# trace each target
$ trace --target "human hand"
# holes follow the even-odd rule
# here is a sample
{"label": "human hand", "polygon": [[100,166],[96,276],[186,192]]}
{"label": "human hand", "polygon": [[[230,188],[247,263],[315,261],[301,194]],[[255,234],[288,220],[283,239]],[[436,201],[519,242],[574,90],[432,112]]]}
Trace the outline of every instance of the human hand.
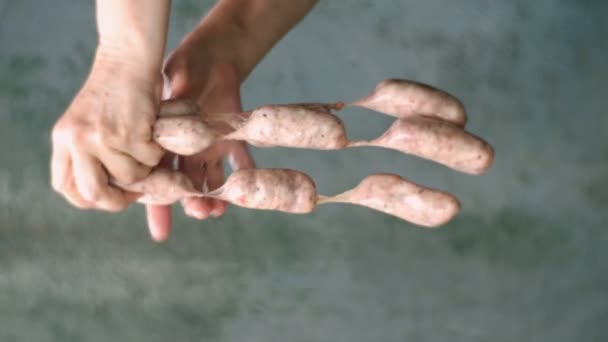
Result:
{"label": "human hand", "polygon": [[[166,91],[169,98],[186,98],[196,101],[200,109],[208,115],[215,113],[241,112],[240,85],[235,66],[228,62],[216,62],[208,54],[212,47],[205,50],[189,51],[187,47],[183,46],[175,51],[167,60],[164,70],[167,77]],[[178,157],[178,170],[189,178],[197,189],[207,189],[212,190],[222,185],[224,178],[223,159],[227,156],[233,170],[255,167],[255,163],[250,155],[244,142],[232,141],[223,141],[214,144],[205,150],[194,155],[184,157],[171,154],[166,154],[161,165],[166,168],[172,168],[173,160]],[[187,215],[203,221],[210,216],[219,217],[226,211],[226,203],[216,199],[191,197],[182,199],[181,203]],[[171,208],[167,205],[155,205],[147,204],[146,208],[148,224],[152,238],[157,241],[162,241],[168,238],[171,227]],[[197,61],[189,64],[188,61]]]}
{"label": "human hand", "polygon": [[162,148],[152,141],[152,126],[156,119],[162,87],[160,68],[165,44],[170,1],[164,0],[150,2],[143,0],[124,1],[118,0],[96,1],[96,19],[98,39],[94,63],[86,81],[66,111],[55,124],[52,131],[51,182],[53,189],[65,197],[70,203],[79,208],[118,211],[126,207],[140,195],[126,192],[109,184],[129,184],[146,176],[152,167],[158,163],[163,153]]}
{"label": "human hand", "polygon": [[52,133],[51,181],[53,189],[61,194],[74,206],[83,209],[97,209],[107,211],[121,211],[141,195],[127,192],[110,185],[110,178],[119,184],[128,184],[141,179],[147,175],[152,167],[157,165],[163,154],[162,150],[152,139],[152,126],[156,119],[156,114],[160,99],[161,83],[160,73],[156,75],[144,72],[131,63],[99,50],[88,78],[66,111],[55,124]]}
{"label": "human hand", "polygon": [[[184,97],[196,100],[204,110],[209,112],[222,111],[237,112],[241,110],[239,91],[239,86],[270,49],[313,8],[317,0],[302,0],[292,1],[288,5],[278,0],[266,0],[251,2],[236,0],[223,0],[218,2],[201,21],[197,27],[185,37],[179,46],[168,59],[165,65],[165,72],[169,80],[166,85],[171,97]],[[199,178],[193,180],[201,186],[207,178],[207,185],[211,187],[217,186],[223,180],[222,159],[226,155],[236,168],[253,167],[254,164],[243,143],[233,142],[225,142],[211,147],[199,155],[182,158],[180,168],[190,176]],[[168,236],[171,224],[170,207],[148,205],[146,209],[148,224],[152,237],[158,241],[165,240]],[[211,214],[215,216],[221,216],[226,208],[224,202],[195,199],[188,199],[183,201],[186,213],[193,217],[204,218]],[[166,155],[160,166],[170,167],[174,156]],[[206,172],[198,172],[203,164],[206,168]]]}

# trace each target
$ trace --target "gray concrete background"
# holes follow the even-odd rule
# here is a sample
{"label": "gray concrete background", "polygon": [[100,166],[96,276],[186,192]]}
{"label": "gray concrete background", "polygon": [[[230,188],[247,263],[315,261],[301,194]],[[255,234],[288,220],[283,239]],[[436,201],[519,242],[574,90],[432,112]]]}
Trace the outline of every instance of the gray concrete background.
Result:
{"label": "gray concrete background", "polygon": [[[608,92],[608,5],[603,1],[471,1],[324,1],[270,53],[243,87],[244,105],[248,108],[270,102],[350,100],[366,94],[378,81],[391,76],[428,82],[459,96],[469,108],[470,129],[494,144],[498,158],[492,170],[482,177],[470,177],[418,159],[370,148],[326,153],[285,150],[253,150],[260,165],[298,168],[312,175],[325,194],[347,189],[371,172],[397,172],[417,182],[453,192],[463,201],[463,214],[441,230],[425,230],[359,207],[325,206],[309,217],[231,209],[224,218],[198,223],[177,212],[177,226],[169,243],[156,245],[147,238],[142,207],[136,206],[119,215],[83,212],[71,208],[48,189],[49,130],[86,75],[95,41],[92,1],[63,0],[50,2],[0,0],[0,201],[0,341],[542,341],[608,341]],[[210,1],[174,1],[169,49],[211,5]],[[389,119],[361,110],[341,113],[353,137],[372,137],[389,125]]]}

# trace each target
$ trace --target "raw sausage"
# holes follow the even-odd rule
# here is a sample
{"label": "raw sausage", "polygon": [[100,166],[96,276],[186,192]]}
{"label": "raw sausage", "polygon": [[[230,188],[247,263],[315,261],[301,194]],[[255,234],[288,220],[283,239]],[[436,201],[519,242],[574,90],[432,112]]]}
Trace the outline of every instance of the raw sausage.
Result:
{"label": "raw sausage", "polygon": [[355,188],[333,197],[323,197],[319,200],[319,204],[335,202],[346,203],[363,206],[385,213],[422,226],[437,227],[451,220],[460,211],[460,205],[457,199],[447,193],[432,189],[422,187],[406,180],[395,174],[380,173],[371,175],[362,180]]}
{"label": "raw sausage", "polygon": [[240,128],[223,137],[224,139],[245,140],[254,145],[267,146],[265,147],[276,146],[325,150],[339,149],[345,147],[347,143],[344,125],[341,119],[331,113],[320,110],[318,105],[310,107],[302,105],[267,105],[256,108]]}
{"label": "raw sausage", "polygon": [[456,98],[445,92],[425,84],[411,81],[396,79],[389,79],[379,83],[369,95],[350,104],[351,105],[359,106],[399,118],[406,118],[423,115],[437,118],[451,122],[459,126],[464,127],[466,120],[466,113],[463,104]]}
{"label": "raw sausage", "polygon": [[295,170],[285,169],[244,169],[236,171],[230,175],[223,186],[207,194],[207,196],[223,200],[245,208],[264,210],[274,210],[298,214],[310,213],[316,207],[317,194],[314,181],[304,173]]}
{"label": "raw sausage", "polygon": [[448,122],[428,117],[412,117],[397,120],[379,137],[370,141],[351,142],[348,146],[373,146],[391,149],[437,162],[459,171],[471,174],[481,174],[490,167],[493,161],[494,152],[491,146],[481,139],[465,131],[460,127]]}
{"label": "raw sausage", "polygon": [[155,141],[165,149],[176,154],[185,156],[195,154],[204,150],[215,142],[219,137],[216,131],[201,119],[196,116],[188,115],[190,116],[160,117],[154,125],[153,137]]}

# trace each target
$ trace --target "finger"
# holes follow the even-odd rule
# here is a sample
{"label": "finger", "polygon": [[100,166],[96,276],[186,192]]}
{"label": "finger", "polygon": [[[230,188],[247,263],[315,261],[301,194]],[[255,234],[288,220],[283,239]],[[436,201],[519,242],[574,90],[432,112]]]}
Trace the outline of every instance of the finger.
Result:
{"label": "finger", "polygon": [[[223,162],[221,158],[208,164],[207,170],[207,174],[208,178],[207,181],[208,187],[210,191],[214,190],[218,188],[222,185],[224,181],[224,177]],[[226,203],[218,199],[212,199],[212,206],[210,214],[215,217],[219,217],[225,213],[226,207]]]}
{"label": "finger", "polygon": [[150,167],[144,165],[138,162],[129,156],[119,151],[113,150],[109,148],[104,148],[97,154],[99,159],[115,182],[119,184],[131,184],[142,179],[150,173]]}
{"label": "finger", "polygon": [[376,87],[369,95],[350,104],[352,105],[359,106],[399,118],[405,118],[423,115],[433,117],[447,121],[459,126],[464,127],[466,123],[466,113],[463,104],[457,99],[448,93],[424,84],[410,81],[394,79],[390,79],[379,83]]}
{"label": "finger", "polygon": [[[169,237],[171,229],[171,206],[167,205],[160,205],[146,204],[146,217],[148,228],[151,238],[155,241],[160,242],[165,241]],[[173,170],[178,169],[176,164],[178,159],[173,155],[167,153],[162,158],[158,166],[162,168]]]}
{"label": "finger", "polygon": [[232,141],[228,143],[229,145],[227,156],[229,165],[233,171],[237,171],[243,169],[248,169],[256,167],[255,162],[245,142],[239,141]]}
{"label": "finger", "polygon": [[[210,112],[220,112],[237,113],[242,112],[242,106],[240,94],[240,88],[238,78],[229,69],[223,68],[217,68],[217,74],[221,74],[219,78],[224,82],[220,85],[214,87],[208,97],[208,101],[204,103],[204,108]],[[227,155],[230,166],[233,171],[241,169],[251,168],[255,168],[255,163],[245,143],[238,141],[231,141],[222,143],[224,147],[222,154]]]}
{"label": "finger", "polygon": [[[82,209],[95,209],[95,204],[86,200],[79,192],[74,180],[73,179],[68,182],[64,191],[62,195],[70,204],[77,208]],[[136,201],[141,198],[143,194],[125,191],[124,194],[127,203],[131,203]]]}
{"label": "finger", "polygon": [[175,116],[190,115],[198,115],[200,111],[199,107],[194,101],[187,99],[171,99],[162,101],[160,106],[159,117]]}
{"label": "finger", "polygon": [[204,198],[189,197],[182,200],[181,203],[184,209],[185,214],[191,217],[201,220],[207,219],[212,211],[213,205],[212,199]]}
{"label": "finger", "polygon": [[[226,143],[221,143],[213,145],[202,153],[202,157],[205,159],[205,185],[204,183],[205,190],[209,191],[214,190],[222,185],[224,181],[223,160],[224,156],[229,152],[231,144],[230,142]],[[211,209],[210,216],[219,217],[226,211],[226,202],[216,199],[207,199]]]}
{"label": "finger", "polygon": [[[73,206],[80,209],[90,209],[94,207],[94,203],[90,202],[85,199],[80,194],[73,177],[68,176],[64,183],[62,187],[61,195]],[[67,172],[71,174],[71,162],[68,166]]]}
{"label": "finger", "polygon": [[88,209],[92,209],[96,206],[94,204],[84,199],[79,193],[77,188],[75,184],[69,184],[70,190],[65,192],[61,194],[71,205],[79,209],[83,209],[84,210]]}
{"label": "finger", "polygon": [[[181,163],[180,169],[183,173],[188,175],[197,190],[206,190],[207,184],[207,166],[204,153],[199,153],[199,154],[189,158],[184,158]],[[208,217],[213,207],[212,199],[206,198],[198,198],[190,197],[181,201],[183,207],[186,215],[202,220]]]}
{"label": "finger", "polygon": [[[211,113],[216,112],[237,113],[242,111],[242,106],[240,94],[240,84],[237,76],[232,69],[225,65],[220,65],[215,71],[215,79],[217,83],[213,86],[205,98],[204,109]],[[227,155],[232,169],[254,167],[255,164],[243,142],[226,142],[212,147],[207,151],[209,154],[208,160],[216,161],[208,165],[208,185],[210,190],[220,187],[224,181],[223,163],[222,158]],[[220,200],[214,199],[211,214],[216,217],[223,215],[226,209],[226,202]]]}
{"label": "finger", "polygon": [[71,164],[70,155],[68,150],[62,146],[58,146],[53,148],[51,159],[51,184],[53,189],[58,192],[62,192],[67,183],[69,176],[69,172],[71,169]]}
{"label": "finger", "polygon": [[95,204],[96,208],[108,211],[119,211],[125,209],[130,203],[122,191],[108,184],[108,178],[99,161],[87,154],[80,152],[72,153],[73,168],[76,186],[81,196],[86,200]]}
{"label": "finger", "polygon": [[145,195],[142,193],[132,192],[123,190],[123,194],[125,198],[127,203],[132,203],[137,201]]}
{"label": "finger", "polygon": [[172,98],[172,96],[171,81],[166,72],[166,62],[163,67],[163,71],[161,73],[163,81],[162,84],[162,90],[161,99],[164,100]]}
{"label": "finger", "polygon": [[369,142],[354,143],[350,146],[369,145],[388,148],[437,162],[459,171],[471,174],[480,174],[487,170],[493,163],[494,153],[493,149],[489,144],[478,137],[465,131],[460,127],[445,121],[426,117],[414,117],[398,120],[381,136]]}
{"label": "finger", "polygon": [[146,217],[150,235],[153,240],[159,242],[166,241],[169,236],[171,228],[171,207],[164,205],[146,205]]}
{"label": "finger", "polygon": [[108,142],[108,146],[117,151],[131,157],[138,162],[146,166],[151,167],[157,166],[165,153],[161,146],[154,141],[144,142],[127,143],[109,140]]}
{"label": "finger", "polygon": [[[167,58],[162,68],[163,80],[163,99],[176,98],[182,98],[195,97],[200,95],[200,89],[204,86],[208,79],[207,74],[204,70],[194,72],[180,62],[178,58],[174,58],[174,50]],[[189,77],[195,73],[197,77]]]}

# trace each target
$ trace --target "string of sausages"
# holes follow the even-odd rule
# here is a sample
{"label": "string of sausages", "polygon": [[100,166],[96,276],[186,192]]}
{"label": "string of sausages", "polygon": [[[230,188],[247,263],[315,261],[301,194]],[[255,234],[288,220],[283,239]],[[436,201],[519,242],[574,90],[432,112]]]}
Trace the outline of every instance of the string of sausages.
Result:
{"label": "string of sausages", "polygon": [[[431,160],[461,172],[477,175],[487,170],[492,165],[494,152],[488,143],[465,130],[466,114],[463,106],[457,99],[442,91],[419,83],[403,80],[390,79],[379,83],[369,95],[349,104],[339,103],[326,104],[314,103],[265,105],[244,113],[200,113],[194,104],[183,100],[172,100],[164,103],[154,128],[154,139],[166,150],[182,156],[194,155],[223,140],[242,140],[259,147],[283,147],[322,150],[336,150],[361,146],[370,146],[389,149]],[[331,197],[318,195],[313,179],[300,171],[287,169],[248,169],[234,171],[221,187],[210,192],[195,188],[186,175],[174,171],[158,168],[143,180],[132,184],[119,184],[123,189],[144,194],[139,201],[143,203],[169,204],[191,196],[216,198],[245,208],[302,214],[312,212],[319,204],[340,202],[364,206],[422,226],[439,226],[453,218],[460,209],[459,201],[448,193],[418,185],[395,174],[382,173],[368,176],[352,189]],[[349,106],[357,106],[395,117],[395,122],[382,134],[373,140],[353,141],[348,139],[343,121],[332,113]]]}

